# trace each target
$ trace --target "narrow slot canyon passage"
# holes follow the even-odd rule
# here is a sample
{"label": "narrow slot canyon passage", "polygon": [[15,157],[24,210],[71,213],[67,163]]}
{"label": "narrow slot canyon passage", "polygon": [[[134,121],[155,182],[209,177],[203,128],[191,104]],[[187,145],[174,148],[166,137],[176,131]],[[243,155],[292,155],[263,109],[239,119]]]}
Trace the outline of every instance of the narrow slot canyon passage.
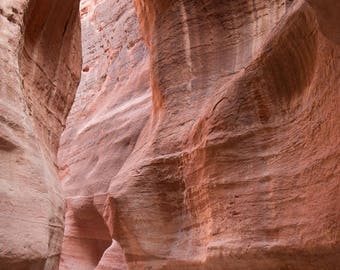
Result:
{"label": "narrow slot canyon passage", "polygon": [[61,0],[0,0],[0,223],[0,270],[279,270],[338,270],[340,266],[339,226],[340,222],[340,112],[339,108],[340,94],[340,4],[334,0]]}

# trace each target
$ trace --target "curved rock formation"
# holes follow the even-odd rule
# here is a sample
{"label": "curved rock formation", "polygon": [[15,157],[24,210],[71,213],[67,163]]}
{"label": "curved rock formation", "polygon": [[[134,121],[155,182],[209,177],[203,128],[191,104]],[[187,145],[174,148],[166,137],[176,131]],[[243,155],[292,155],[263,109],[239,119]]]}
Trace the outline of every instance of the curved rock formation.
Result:
{"label": "curved rock formation", "polygon": [[[119,244],[114,241],[113,229],[115,205],[110,201],[106,201],[106,192],[112,180],[118,173],[133,150],[140,133],[144,127],[151,111],[151,93],[149,85],[149,60],[148,53],[141,36],[137,18],[132,1],[106,1],[84,0],[81,4],[81,11],[83,50],[83,69],[82,78],[73,107],[68,118],[66,130],[62,137],[59,155],[60,167],[64,190],[68,198],[67,203],[66,223],[63,250],[60,269],[93,269],[98,265],[98,269],[105,269],[106,262],[112,262],[108,269],[124,264],[125,258],[120,252]],[[122,258],[117,261],[109,258]]]}
{"label": "curved rock formation", "polygon": [[339,237],[339,191],[340,125],[339,118],[340,54],[337,32],[336,1],[310,1],[310,5],[301,0],[292,1],[278,0],[253,1],[183,0],[134,0],[136,11],[145,41],[150,51],[151,91],[148,82],[148,55],[138,33],[135,14],[130,1],[89,1],[82,2],[84,50],[83,78],[63,136],[59,156],[63,186],[68,199],[61,269],[234,269],[338,269],[340,252]]}
{"label": "curved rock formation", "polygon": [[1,209],[0,222],[0,269],[58,269],[64,225],[64,202],[56,169],[56,154],[61,133],[65,125],[67,115],[72,105],[80,75],[81,66],[80,41],[79,1],[39,0],[17,0],[11,1],[5,0],[0,3],[0,119],[0,205]]}

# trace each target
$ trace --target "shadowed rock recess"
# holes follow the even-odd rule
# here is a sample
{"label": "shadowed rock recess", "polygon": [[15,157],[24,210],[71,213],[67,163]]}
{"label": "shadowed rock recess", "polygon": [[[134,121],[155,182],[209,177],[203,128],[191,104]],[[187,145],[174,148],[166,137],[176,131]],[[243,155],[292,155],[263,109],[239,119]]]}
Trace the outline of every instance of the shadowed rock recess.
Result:
{"label": "shadowed rock recess", "polygon": [[[340,105],[340,0],[81,0],[80,4],[75,0],[0,0],[0,205],[0,269],[131,270],[340,270]],[[80,84],[75,94],[80,75],[81,51],[83,64]],[[59,176],[63,191],[58,187]]]}

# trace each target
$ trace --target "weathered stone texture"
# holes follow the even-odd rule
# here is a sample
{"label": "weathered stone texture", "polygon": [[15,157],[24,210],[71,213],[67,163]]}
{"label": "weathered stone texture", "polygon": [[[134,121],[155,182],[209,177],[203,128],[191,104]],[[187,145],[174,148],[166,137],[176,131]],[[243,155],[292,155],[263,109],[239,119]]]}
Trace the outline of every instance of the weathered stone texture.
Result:
{"label": "weathered stone texture", "polygon": [[79,10],[77,1],[38,0],[34,1],[20,0],[1,0],[0,5],[0,169],[0,269],[57,269],[61,250],[64,222],[64,203],[56,167],[56,156],[60,136],[65,124],[67,114],[71,107],[79,80],[81,67]]}
{"label": "weathered stone texture", "polygon": [[[340,38],[339,25],[340,3],[335,0],[236,0],[232,1],[218,0],[82,0],[80,9],[82,29],[83,69],[81,82],[61,140],[58,156],[59,172],[67,202],[65,228],[60,270],[147,269],[275,270],[279,269],[336,270],[340,268],[339,224],[340,188],[340,120]],[[2,2],[0,21],[6,23],[6,29],[0,28],[1,85],[0,122],[4,127],[0,134],[1,202],[2,212],[0,232],[9,231],[0,235],[0,266],[24,269],[28,265],[54,269],[57,260],[45,260],[59,253],[63,221],[62,198],[55,184],[56,172],[54,165],[58,142],[73,96],[78,77],[79,56],[77,22],[74,2],[54,1],[53,9],[41,0],[31,6],[22,22],[23,1]]]}

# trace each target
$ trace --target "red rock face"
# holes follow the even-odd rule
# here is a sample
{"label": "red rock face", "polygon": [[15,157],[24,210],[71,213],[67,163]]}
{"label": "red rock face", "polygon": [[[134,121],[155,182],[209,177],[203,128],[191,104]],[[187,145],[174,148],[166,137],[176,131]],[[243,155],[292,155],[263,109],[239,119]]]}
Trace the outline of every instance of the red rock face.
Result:
{"label": "red rock face", "polygon": [[113,225],[116,221],[116,203],[106,195],[113,178],[117,175],[134,149],[141,131],[145,126],[151,112],[151,93],[149,81],[149,55],[141,36],[137,18],[132,1],[96,1],[90,0],[81,2],[81,12],[83,51],[83,69],[82,78],[73,107],[67,122],[67,128],[62,138],[59,154],[62,182],[67,199],[66,223],[63,250],[60,269],[93,269],[98,265],[97,269],[124,269],[125,257],[116,241],[116,232]]}
{"label": "red rock face", "polygon": [[[83,52],[83,77],[62,138],[59,154],[60,172],[67,201],[66,224],[60,269],[260,269],[336,269],[340,268],[339,226],[339,187],[340,127],[339,116],[340,56],[338,16],[340,9],[337,1],[297,1],[274,0],[256,1],[178,0],[172,1],[134,0],[135,10],[131,1],[85,0],[81,4]],[[139,25],[150,54],[146,49],[139,31]]]}
{"label": "red rock face", "polygon": [[79,3],[75,1],[40,0],[34,1],[13,0],[15,1],[2,0],[0,4],[0,148],[0,269],[58,269],[64,223],[64,202],[57,176],[56,157],[60,135],[64,127],[67,114],[71,107],[80,75],[81,64],[80,45]]}

